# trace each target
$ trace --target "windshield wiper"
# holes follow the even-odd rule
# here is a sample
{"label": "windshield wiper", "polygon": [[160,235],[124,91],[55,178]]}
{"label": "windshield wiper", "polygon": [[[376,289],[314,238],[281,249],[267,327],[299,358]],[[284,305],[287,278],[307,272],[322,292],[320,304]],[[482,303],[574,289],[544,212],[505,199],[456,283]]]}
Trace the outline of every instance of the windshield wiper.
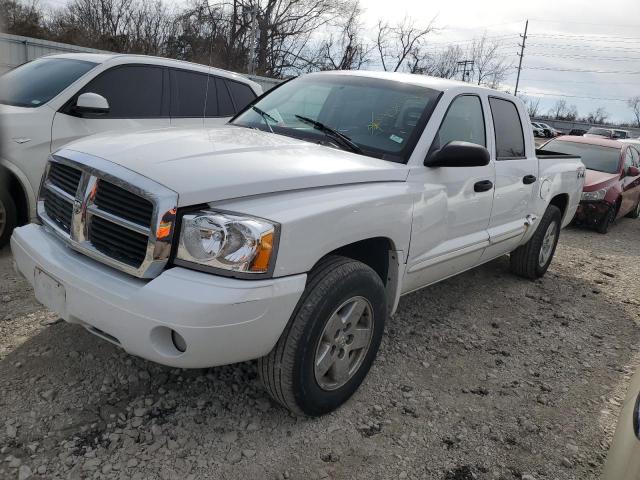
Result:
{"label": "windshield wiper", "polygon": [[323,132],[337,142],[340,146],[345,147],[355,153],[362,153],[362,149],[350,139],[350,138],[336,130],[327,126],[322,123],[307,117],[296,114],[295,117],[300,120],[311,125],[316,129]]}
{"label": "windshield wiper", "polygon": [[254,106],[250,107],[261,116],[264,122],[269,129],[271,133],[275,133],[274,132],[269,121],[270,120],[274,122],[274,123],[278,123],[278,121],[272,116],[258,107]]}

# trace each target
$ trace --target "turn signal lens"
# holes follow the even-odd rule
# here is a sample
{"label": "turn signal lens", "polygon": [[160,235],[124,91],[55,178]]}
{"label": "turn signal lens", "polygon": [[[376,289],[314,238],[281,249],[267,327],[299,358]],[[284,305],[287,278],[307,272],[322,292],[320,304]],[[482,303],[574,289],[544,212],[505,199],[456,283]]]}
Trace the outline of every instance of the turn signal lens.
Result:
{"label": "turn signal lens", "polygon": [[272,231],[261,237],[260,241],[257,247],[257,252],[250,266],[250,270],[254,272],[264,272],[268,271],[269,265],[273,250],[273,240],[274,236]]}

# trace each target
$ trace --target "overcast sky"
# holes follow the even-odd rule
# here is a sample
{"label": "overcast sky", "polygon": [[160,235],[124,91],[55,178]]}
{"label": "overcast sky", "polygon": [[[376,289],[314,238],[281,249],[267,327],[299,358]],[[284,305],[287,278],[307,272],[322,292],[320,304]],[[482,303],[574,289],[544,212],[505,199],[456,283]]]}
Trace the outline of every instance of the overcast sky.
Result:
{"label": "overcast sky", "polygon": [[[454,42],[465,48],[472,39],[486,31],[488,36],[497,36],[504,45],[502,52],[517,66],[520,36],[524,30],[525,20],[529,18],[529,27],[519,91],[529,96],[541,98],[541,111],[545,113],[560,98],[565,98],[568,104],[575,104],[581,116],[602,105],[610,113],[610,121],[632,121],[632,114],[625,102],[631,96],[640,95],[640,0],[436,0],[360,0],[365,9],[366,24],[371,29],[381,17],[390,21],[398,21],[408,16],[426,25],[434,16],[439,32],[429,36],[430,50],[439,50]],[[508,79],[506,85],[512,92],[516,79],[516,68]],[[62,6],[66,0],[45,0],[51,6]],[[187,0],[179,0],[176,4],[185,4]]]}
{"label": "overcast sky", "polygon": [[[584,115],[600,106],[604,106],[614,120],[632,121],[632,115],[625,102],[630,96],[640,95],[640,0],[610,0],[604,1],[582,0],[513,0],[509,1],[491,0],[446,0],[440,1],[410,0],[368,0],[362,2],[366,9],[367,22],[374,25],[378,18],[397,20],[407,15],[425,22],[437,15],[436,25],[441,28],[440,33],[431,36],[434,50],[443,48],[449,43],[458,43],[465,47],[471,39],[486,30],[488,36],[501,36],[505,52],[516,67],[518,60],[520,33],[524,32],[525,20],[529,18],[529,27],[519,91],[534,96],[540,93],[542,111],[546,112],[560,98],[565,98],[569,104],[575,104],[580,114]],[[516,68],[506,83],[514,90]],[[628,73],[606,73],[559,71],[557,69]]]}

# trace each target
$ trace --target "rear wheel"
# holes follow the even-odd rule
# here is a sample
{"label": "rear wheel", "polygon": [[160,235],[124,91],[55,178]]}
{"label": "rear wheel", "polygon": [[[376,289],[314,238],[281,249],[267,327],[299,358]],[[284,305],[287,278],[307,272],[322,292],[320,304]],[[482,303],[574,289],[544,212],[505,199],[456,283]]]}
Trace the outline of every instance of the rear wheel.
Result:
{"label": "rear wheel", "polygon": [[0,248],[8,244],[11,234],[17,223],[17,213],[15,203],[7,190],[3,188],[0,192]]}
{"label": "rear wheel", "polygon": [[510,268],[513,273],[526,278],[535,279],[543,276],[546,272],[553,258],[559,237],[561,222],[561,212],[556,206],[550,205],[543,216],[538,227],[533,235],[526,244],[519,247],[510,254]]}
{"label": "rear wheel", "polygon": [[311,416],[319,416],[337,408],[351,397],[365,378],[376,356],[382,336],[387,309],[384,286],[378,274],[365,264],[344,257],[332,256],[323,261],[310,273],[307,286],[286,328],[273,350],[259,361],[259,372],[264,386],[275,400],[296,414]]}

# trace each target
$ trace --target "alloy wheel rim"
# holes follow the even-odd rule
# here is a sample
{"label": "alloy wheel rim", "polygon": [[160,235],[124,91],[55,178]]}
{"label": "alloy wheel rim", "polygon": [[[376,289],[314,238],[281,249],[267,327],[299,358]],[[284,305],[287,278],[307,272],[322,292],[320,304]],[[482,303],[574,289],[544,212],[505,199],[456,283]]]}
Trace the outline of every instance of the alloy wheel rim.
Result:
{"label": "alloy wheel rim", "polygon": [[369,349],[373,335],[373,310],[370,303],[365,297],[355,296],[342,303],[330,316],[325,325],[317,345],[314,360],[314,373],[316,382],[321,389],[329,391],[338,389],[344,385],[356,374],[363,362]]}
{"label": "alloy wheel rim", "polygon": [[0,202],[0,237],[3,235],[6,227],[7,218],[6,209],[3,202],[1,200]]}
{"label": "alloy wheel rim", "polygon": [[547,228],[543,240],[539,255],[539,266],[544,267],[547,263],[551,257],[553,249],[555,242],[557,226],[555,222],[552,222]]}

